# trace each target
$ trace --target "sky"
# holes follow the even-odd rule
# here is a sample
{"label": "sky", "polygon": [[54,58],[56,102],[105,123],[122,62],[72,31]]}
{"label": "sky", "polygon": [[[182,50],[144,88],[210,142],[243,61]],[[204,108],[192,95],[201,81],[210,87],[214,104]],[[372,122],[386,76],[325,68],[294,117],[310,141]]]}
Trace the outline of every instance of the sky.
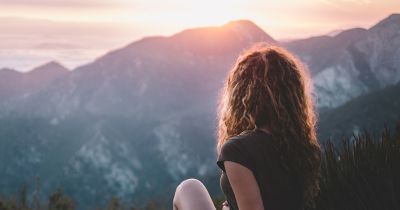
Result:
{"label": "sky", "polygon": [[247,19],[252,21],[277,40],[284,40],[302,38],[324,34],[354,27],[370,27],[390,14],[400,12],[400,0],[394,0],[226,0],[201,0],[197,1],[183,0],[0,0],[0,68],[5,67],[13,68],[22,71],[28,71],[34,67],[51,60],[57,60],[71,69],[79,65],[89,62],[108,51],[128,44],[145,36],[158,35],[168,36],[188,28],[221,25],[232,20]]}

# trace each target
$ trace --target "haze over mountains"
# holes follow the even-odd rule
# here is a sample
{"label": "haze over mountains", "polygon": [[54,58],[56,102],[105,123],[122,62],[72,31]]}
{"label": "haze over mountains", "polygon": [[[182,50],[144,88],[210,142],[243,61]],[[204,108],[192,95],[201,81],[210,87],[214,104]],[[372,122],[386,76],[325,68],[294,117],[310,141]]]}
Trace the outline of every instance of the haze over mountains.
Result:
{"label": "haze over mountains", "polygon": [[[216,173],[214,144],[215,140],[215,112],[218,93],[224,79],[240,52],[258,42],[263,42],[285,46],[308,65],[315,83],[317,106],[331,115],[324,116],[341,116],[344,108],[364,95],[398,83],[400,79],[400,15],[394,14],[383,20],[370,29],[350,29],[333,36],[322,36],[285,43],[279,43],[253,23],[245,20],[231,22],[219,27],[210,27],[185,30],[170,37],[157,36],[144,38],[119,49],[110,52],[92,62],[69,71],[57,63],[51,62],[28,73],[21,73],[8,69],[0,70],[0,160],[7,163],[0,170],[0,192],[15,192],[24,182],[31,183],[36,176],[43,180],[43,189],[46,194],[60,186],[78,200],[80,206],[93,206],[99,199],[114,195],[129,199],[145,199],[151,196],[172,196],[173,187],[185,177],[205,177]],[[337,131],[331,117],[325,117],[319,124],[324,137],[331,137],[330,129]],[[350,122],[360,124],[350,125],[348,120],[340,120],[340,126],[363,127],[364,119]],[[387,115],[400,115],[393,108],[390,113],[381,112],[382,120]]]}
{"label": "haze over mountains", "polygon": [[367,30],[358,28],[346,30],[333,37],[325,36],[312,37],[308,39],[295,41],[286,44],[287,47],[294,52],[304,61],[308,64],[314,79],[316,92],[318,96],[318,107],[336,107],[348,101],[356,96],[366,93],[372,90],[379,89],[388,85],[392,85],[400,81],[400,34],[400,14],[393,14]]}

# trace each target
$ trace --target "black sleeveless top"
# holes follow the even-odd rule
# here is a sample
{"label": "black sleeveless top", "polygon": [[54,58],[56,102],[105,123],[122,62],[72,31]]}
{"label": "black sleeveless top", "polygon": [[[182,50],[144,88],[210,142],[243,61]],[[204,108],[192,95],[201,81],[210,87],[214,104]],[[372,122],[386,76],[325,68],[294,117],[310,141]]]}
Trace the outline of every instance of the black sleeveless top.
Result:
{"label": "black sleeveless top", "polygon": [[221,188],[229,204],[230,210],[238,210],[237,203],[228,178],[225,172],[224,161],[230,161],[238,163],[246,167],[253,172],[261,192],[264,208],[270,210],[294,210],[303,209],[303,190],[295,177],[291,177],[284,169],[280,163],[278,153],[274,147],[271,135],[257,128],[256,129],[234,137],[225,142],[218,157],[217,164],[222,170],[220,181]]}

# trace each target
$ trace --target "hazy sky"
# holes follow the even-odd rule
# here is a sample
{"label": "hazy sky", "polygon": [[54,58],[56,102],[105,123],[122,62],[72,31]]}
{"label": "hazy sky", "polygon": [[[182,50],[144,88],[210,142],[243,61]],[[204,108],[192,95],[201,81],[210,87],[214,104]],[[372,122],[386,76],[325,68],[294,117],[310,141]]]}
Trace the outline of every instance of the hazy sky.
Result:
{"label": "hazy sky", "polygon": [[170,35],[186,28],[210,25],[220,25],[234,19],[250,19],[276,39],[291,39],[323,34],[340,29],[345,29],[353,27],[369,27],[390,14],[400,12],[400,0],[201,0],[197,1],[183,0],[0,0],[0,62],[0,68],[4,66],[13,67],[25,71],[48,60],[58,60],[71,68],[89,61],[111,49],[120,47],[141,37],[151,35]]}

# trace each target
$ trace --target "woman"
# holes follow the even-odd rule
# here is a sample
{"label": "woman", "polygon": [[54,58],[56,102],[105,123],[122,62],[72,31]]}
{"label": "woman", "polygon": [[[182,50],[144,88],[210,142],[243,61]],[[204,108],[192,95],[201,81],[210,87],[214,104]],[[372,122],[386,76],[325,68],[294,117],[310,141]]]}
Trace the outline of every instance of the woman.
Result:
{"label": "woman", "polygon": [[[238,58],[234,68],[230,71],[220,98],[217,151],[218,155],[217,165],[222,169],[222,175],[220,181],[221,187],[227,200],[223,205],[223,209],[237,210],[288,209],[292,210],[305,208],[313,205],[313,201],[319,190],[318,182],[321,154],[316,138],[315,123],[315,118],[311,96],[309,78],[304,68],[291,54],[279,47],[259,47],[248,51]],[[190,179],[181,183],[177,188],[174,199],[174,209],[183,210],[202,210],[215,209],[207,190],[201,182],[194,179]]]}

